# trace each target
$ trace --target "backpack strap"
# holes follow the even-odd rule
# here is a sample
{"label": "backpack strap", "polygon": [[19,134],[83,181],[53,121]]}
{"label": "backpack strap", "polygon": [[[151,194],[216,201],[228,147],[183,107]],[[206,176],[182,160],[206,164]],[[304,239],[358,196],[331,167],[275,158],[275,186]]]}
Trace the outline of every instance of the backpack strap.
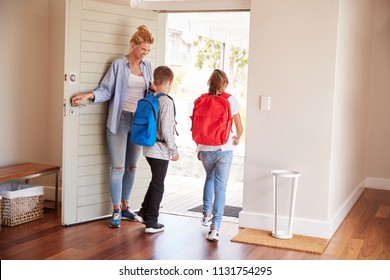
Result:
{"label": "backpack strap", "polygon": [[[157,98],[157,99],[162,96],[164,95],[169,96],[167,95],[163,92],[161,92],[159,93],[156,95],[155,94],[155,98]],[[158,139],[156,136],[156,142],[165,143],[166,143],[165,140]],[[155,93],[150,93],[153,94]]]}
{"label": "backpack strap", "polygon": [[176,124],[177,126],[176,115],[176,110],[175,103],[173,99],[170,95],[165,95],[172,100],[174,108],[174,121],[175,123],[174,127],[174,131],[177,136],[179,136],[178,132],[177,131]]}
{"label": "backpack strap", "polygon": [[[221,97],[225,98],[228,102],[228,98],[232,95],[227,93],[223,92],[221,93]],[[233,127],[229,130],[231,130],[232,133],[233,131]],[[229,109],[230,107],[230,102],[229,104]]]}
{"label": "backpack strap", "polygon": [[201,94],[204,95],[219,96],[225,98],[226,100],[232,95],[225,92],[222,92],[219,94],[214,95],[209,93],[205,94]]}
{"label": "backpack strap", "polygon": [[[153,111],[154,117],[155,115],[155,120],[159,119],[158,118],[158,110],[157,113],[154,107],[151,102],[151,100],[150,102],[147,98],[143,99],[152,105],[151,106]],[[154,93],[152,92],[153,93],[149,93],[148,96],[149,96],[153,95],[154,97],[158,99],[160,97],[163,95],[167,95],[165,93],[161,92],[158,94],[154,96]]]}
{"label": "backpack strap", "polygon": [[161,92],[156,95],[154,96],[157,98],[158,98],[164,95],[169,96],[163,92]]}
{"label": "backpack strap", "polygon": [[[225,92],[223,92],[219,95],[224,98],[228,101],[228,98],[232,95]],[[233,128],[229,129],[232,131],[230,132],[233,132]],[[229,109],[230,107],[230,102],[229,104]]]}
{"label": "backpack strap", "polygon": [[[174,108],[174,123],[175,121],[174,127],[174,131],[177,136],[179,136],[179,135],[176,128],[177,123],[176,118],[176,110],[175,103],[172,97],[169,95],[162,92],[159,93],[154,97],[158,98],[162,96],[163,95],[167,96],[168,98],[172,100]],[[156,138],[156,142],[165,143],[166,143],[166,141],[161,139]]]}
{"label": "backpack strap", "polygon": [[[223,93],[216,95],[216,96],[220,96],[225,98],[226,99],[227,99],[232,95],[225,92],[221,92]],[[205,94],[201,94],[201,96],[209,96],[207,95],[211,96],[215,96],[214,95],[210,93],[203,93]]]}
{"label": "backpack strap", "polygon": [[225,98],[226,99],[227,99],[232,95],[224,92],[222,92],[220,96]]}

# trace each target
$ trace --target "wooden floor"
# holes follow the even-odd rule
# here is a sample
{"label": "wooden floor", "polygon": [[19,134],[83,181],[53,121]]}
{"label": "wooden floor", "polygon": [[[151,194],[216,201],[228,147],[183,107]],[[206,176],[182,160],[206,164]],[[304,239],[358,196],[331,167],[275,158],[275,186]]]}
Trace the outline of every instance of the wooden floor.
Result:
{"label": "wooden floor", "polygon": [[166,228],[164,232],[150,235],[144,233],[144,225],[124,220],[120,229],[112,229],[107,226],[107,219],[66,227],[60,226],[60,214],[53,212],[45,212],[44,218],[14,227],[1,226],[0,237],[0,260],[43,260],[47,259],[64,260],[82,260],[87,259],[96,260],[115,259],[126,260],[130,259],[145,260],[206,260],[210,259],[233,260],[261,259],[266,260],[349,259],[355,259],[390,260],[390,191],[366,189],[345,220],[333,237],[322,255],[236,243],[230,241],[240,230],[236,222],[224,222],[221,229],[220,239],[218,243],[208,242],[205,238],[207,228],[201,226],[199,218],[168,214],[160,214],[160,222],[165,224]]}

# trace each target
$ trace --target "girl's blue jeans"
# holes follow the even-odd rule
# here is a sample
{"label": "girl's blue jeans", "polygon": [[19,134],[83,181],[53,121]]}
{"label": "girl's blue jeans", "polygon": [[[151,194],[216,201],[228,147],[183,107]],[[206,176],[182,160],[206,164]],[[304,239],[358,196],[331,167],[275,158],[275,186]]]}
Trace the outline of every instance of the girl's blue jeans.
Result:
{"label": "girl's blue jeans", "polygon": [[131,192],[134,184],[137,164],[140,155],[142,151],[142,147],[141,146],[130,143],[131,130],[132,126],[133,113],[129,112],[123,111],[121,117],[118,129],[117,134],[113,134],[107,128],[107,140],[110,159],[110,187],[111,197],[113,205],[120,205],[122,200],[123,201],[129,202]]}
{"label": "girl's blue jeans", "polygon": [[211,227],[213,229],[219,229],[221,224],[225,206],[226,196],[226,188],[232,162],[233,154],[232,150],[223,151],[219,150],[217,151],[201,151],[201,160],[206,172],[206,177],[203,195],[203,214],[206,216],[213,215]]}

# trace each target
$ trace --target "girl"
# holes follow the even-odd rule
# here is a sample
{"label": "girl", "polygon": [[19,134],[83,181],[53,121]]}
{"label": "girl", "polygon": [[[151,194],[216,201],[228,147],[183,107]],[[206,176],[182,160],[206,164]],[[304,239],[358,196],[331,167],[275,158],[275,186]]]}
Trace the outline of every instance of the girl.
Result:
{"label": "girl", "polygon": [[[197,149],[198,153],[198,159],[201,160],[206,172],[206,177],[203,194],[203,212],[202,225],[211,227],[206,237],[209,241],[219,241],[219,231],[221,224],[225,206],[226,188],[233,156],[233,145],[238,145],[242,134],[243,130],[240,114],[240,105],[234,96],[230,96],[228,99],[229,102],[236,134],[233,136],[229,135],[229,140],[225,145],[216,146],[198,145]],[[229,84],[227,76],[222,70],[215,69],[212,73],[208,81],[209,90],[209,94],[214,95],[221,95]]]}

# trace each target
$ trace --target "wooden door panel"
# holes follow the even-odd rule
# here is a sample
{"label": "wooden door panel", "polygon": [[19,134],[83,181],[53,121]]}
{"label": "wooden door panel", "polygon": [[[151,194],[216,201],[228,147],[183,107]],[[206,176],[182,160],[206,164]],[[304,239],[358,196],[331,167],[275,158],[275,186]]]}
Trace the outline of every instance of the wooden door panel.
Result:
{"label": "wooden door panel", "polygon": [[[72,224],[92,220],[111,215],[112,207],[109,189],[109,160],[106,141],[106,129],[107,103],[95,104],[86,102],[86,106],[70,107],[68,103],[71,96],[79,92],[88,92],[94,90],[99,84],[111,64],[112,60],[127,54],[131,35],[136,31],[136,27],[143,24],[157,37],[158,17],[156,13],[133,8],[99,2],[83,0],[68,0],[68,16],[66,63],[66,72],[69,77],[73,72],[77,77],[76,82],[65,82],[65,98],[66,104],[64,114],[64,160],[63,164],[64,174],[63,186],[64,191],[63,204],[63,224]],[[151,177],[149,167],[145,159],[141,156],[137,170],[136,181],[129,205],[135,209],[139,208]],[[153,64],[156,60],[156,51],[154,46],[148,58]],[[73,109],[73,116],[69,113]]]}

